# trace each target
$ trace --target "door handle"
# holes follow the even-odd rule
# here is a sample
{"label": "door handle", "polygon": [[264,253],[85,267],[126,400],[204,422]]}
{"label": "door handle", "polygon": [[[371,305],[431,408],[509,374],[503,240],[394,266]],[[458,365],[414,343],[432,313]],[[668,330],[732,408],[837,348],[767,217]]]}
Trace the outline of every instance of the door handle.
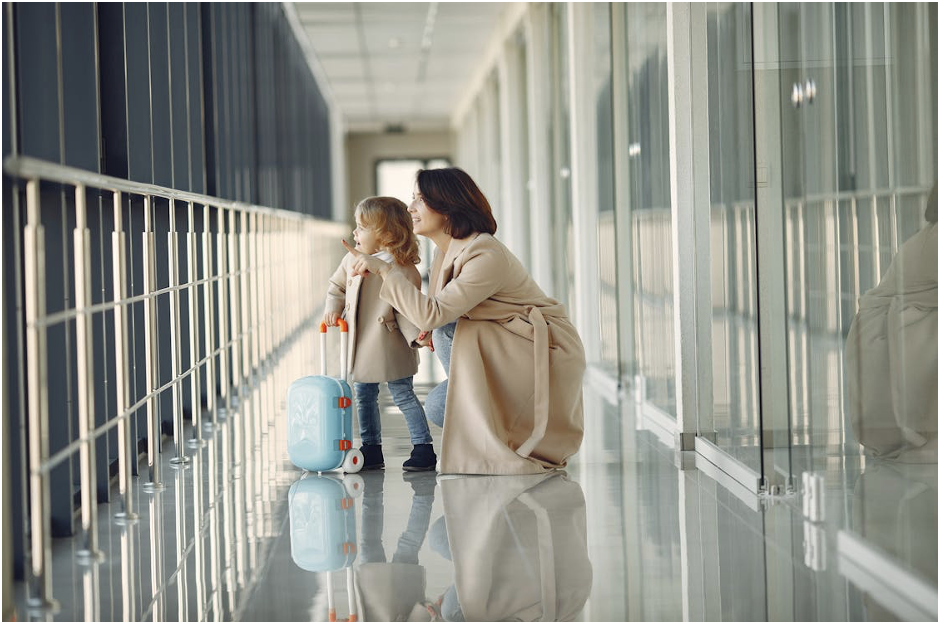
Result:
{"label": "door handle", "polygon": [[817,94],[817,88],[815,83],[812,79],[808,79],[804,85],[804,97],[808,104],[812,104]]}
{"label": "door handle", "polygon": [[804,100],[804,92],[803,87],[797,82],[793,84],[791,96],[791,103],[794,108],[800,108]]}

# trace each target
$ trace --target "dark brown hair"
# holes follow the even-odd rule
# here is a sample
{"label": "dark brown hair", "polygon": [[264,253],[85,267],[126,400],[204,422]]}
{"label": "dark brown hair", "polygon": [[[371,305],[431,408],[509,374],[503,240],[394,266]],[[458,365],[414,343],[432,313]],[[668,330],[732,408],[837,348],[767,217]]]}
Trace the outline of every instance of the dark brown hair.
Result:
{"label": "dark brown hair", "polygon": [[454,238],[463,239],[476,232],[494,234],[497,227],[489,202],[470,176],[462,170],[455,168],[426,169],[418,171],[416,179],[418,189],[428,207],[446,217],[445,231]]}
{"label": "dark brown hair", "polygon": [[397,263],[403,265],[411,265],[419,263],[419,248],[413,229],[412,221],[405,204],[398,199],[391,197],[370,197],[361,201],[356,207],[355,214],[363,223],[375,231],[378,243],[392,255]]}

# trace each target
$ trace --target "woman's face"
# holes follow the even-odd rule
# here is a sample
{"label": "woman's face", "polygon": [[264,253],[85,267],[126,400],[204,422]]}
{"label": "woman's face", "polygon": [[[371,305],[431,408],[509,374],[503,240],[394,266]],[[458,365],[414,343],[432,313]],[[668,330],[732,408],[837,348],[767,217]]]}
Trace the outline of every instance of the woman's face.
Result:
{"label": "woman's face", "polygon": [[414,233],[420,235],[431,238],[438,234],[446,232],[444,228],[446,220],[444,216],[427,206],[420,191],[419,187],[415,182],[413,194],[413,200],[408,209],[413,222]]}

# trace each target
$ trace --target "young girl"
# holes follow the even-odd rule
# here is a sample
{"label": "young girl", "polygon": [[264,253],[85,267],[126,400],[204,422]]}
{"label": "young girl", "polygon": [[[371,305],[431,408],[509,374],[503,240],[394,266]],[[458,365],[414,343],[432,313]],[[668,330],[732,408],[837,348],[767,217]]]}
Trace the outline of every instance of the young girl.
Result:
{"label": "young girl", "polygon": [[[350,268],[354,258],[350,252],[345,256],[331,279],[326,299],[323,320],[329,326],[335,326],[342,315],[349,325],[349,368],[354,384],[365,469],[379,469],[385,467],[381,444],[381,427],[377,399],[380,382],[386,382],[395,403],[404,415],[410,433],[413,449],[410,458],[402,464],[405,471],[427,471],[436,469],[436,457],[424,410],[413,390],[413,376],[417,371],[419,360],[417,349],[411,347],[420,331],[379,297],[382,280],[374,275],[352,276]],[[413,231],[411,218],[404,203],[392,197],[370,197],[360,202],[355,209],[356,228],[353,234],[358,251],[400,266],[414,286],[420,288],[421,279],[415,265],[419,262],[418,245]]]}

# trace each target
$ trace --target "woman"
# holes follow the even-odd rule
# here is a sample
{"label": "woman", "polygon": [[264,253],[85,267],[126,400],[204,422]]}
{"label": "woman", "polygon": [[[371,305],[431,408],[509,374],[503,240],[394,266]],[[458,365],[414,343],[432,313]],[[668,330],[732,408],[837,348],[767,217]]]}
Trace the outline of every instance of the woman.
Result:
{"label": "woman", "polygon": [[427,417],[444,426],[440,466],[443,473],[528,474],[566,466],[567,459],[577,451],[583,436],[582,387],[585,359],[582,344],[562,305],[546,296],[511,252],[493,236],[497,227],[487,200],[471,178],[459,168],[421,170],[417,176],[411,212],[415,233],[430,238],[438,248],[431,270],[429,295],[423,295],[397,267],[343,245],[357,257],[352,264],[353,273],[376,275],[383,280],[380,296],[419,328],[434,330],[432,341],[450,376],[427,400]]}

